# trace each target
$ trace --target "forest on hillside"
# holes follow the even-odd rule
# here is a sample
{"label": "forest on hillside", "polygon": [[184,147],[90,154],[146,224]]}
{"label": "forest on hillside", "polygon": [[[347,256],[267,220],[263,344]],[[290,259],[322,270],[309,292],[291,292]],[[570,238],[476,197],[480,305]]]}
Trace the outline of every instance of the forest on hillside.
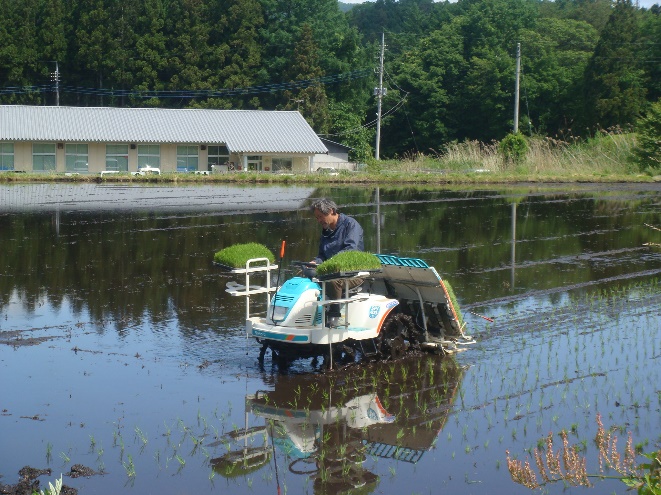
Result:
{"label": "forest on hillside", "polygon": [[661,7],[641,8],[630,0],[460,0],[454,3],[425,0],[379,0],[348,7],[333,0],[0,0],[0,103],[46,105],[299,110],[320,136],[354,147],[356,160],[373,156],[382,33],[385,40],[381,140],[381,158],[438,152],[450,142],[469,140],[488,142],[501,139],[512,131],[517,43],[521,46],[520,131],[563,139],[588,136],[600,129],[630,128],[661,95]]}

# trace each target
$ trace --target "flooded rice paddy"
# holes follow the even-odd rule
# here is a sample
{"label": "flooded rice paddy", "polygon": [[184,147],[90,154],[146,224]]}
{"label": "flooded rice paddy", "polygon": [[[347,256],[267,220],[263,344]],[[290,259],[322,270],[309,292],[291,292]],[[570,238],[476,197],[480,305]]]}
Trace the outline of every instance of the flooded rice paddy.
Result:
{"label": "flooded rice paddy", "polygon": [[[39,478],[41,489],[63,473],[64,483],[82,495],[137,494],[263,493],[506,494],[530,492],[510,480],[505,451],[523,460],[549,433],[565,429],[587,458],[588,472],[598,473],[596,414],[625,441],[628,430],[640,451],[648,452],[661,447],[661,246],[661,233],[649,226],[661,227],[661,187],[640,185],[510,186],[471,189],[342,187],[325,189],[292,187],[41,185],[0,186],[0,485],[16,486],[23,466],[52,470]],[[306,208],[311,199],[329,195],[364,226],[366,251],[424,259],[452,284],[475,343],[468,351],[443,358],[426,356],[354,367],[344,372],[318,373],[308,361],[297,361],[285,374],[267,357],[260,367],[258,344],[245,338],[243,302],[223,291],[231,277],[211,266],[213,252],[238,242],[260,242],[277,252],[282,239],[287,240],[284,274],[293,275],[289,261],[311,259],[316,251],[319,228]],[[616,480],[593,480],[597,488],[546,485],[548,493],[625,493],[625,486]]]}

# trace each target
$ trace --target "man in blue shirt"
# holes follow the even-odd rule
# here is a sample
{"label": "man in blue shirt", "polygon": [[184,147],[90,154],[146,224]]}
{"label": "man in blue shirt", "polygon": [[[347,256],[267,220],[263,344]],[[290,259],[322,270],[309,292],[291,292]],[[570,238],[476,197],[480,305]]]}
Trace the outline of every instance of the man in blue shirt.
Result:
{"label": "man in blue shirt", "polygon": [[363,238],[363,231],[361,226],[354,218],[338,212],[336,203],[325,198],[316,201],[311,205],[311,209],[318,223],[322,226],[322,230],[318,254],[314,261],[319,264],[340,252],[353,250],[358,251],[364,251]]}
{"label": "man in blue shirt", "polygon": [[[310,208],[322,229],[318,253],[313,263],[319,264],[337,254],[344,251],[364,251],[363,234],[363,229],[354,218],[339,212],[336,202],[326,198],[322,198],[313,202]],[[326,283],[326,299],[340,299],[346,282],[343,278]],[[328,314],[330,318],[339,316],[339,305],[334,304],[329,306]],[[354,278],[348,280],[348,287],[352,288],[362,284],[362,279]]]}

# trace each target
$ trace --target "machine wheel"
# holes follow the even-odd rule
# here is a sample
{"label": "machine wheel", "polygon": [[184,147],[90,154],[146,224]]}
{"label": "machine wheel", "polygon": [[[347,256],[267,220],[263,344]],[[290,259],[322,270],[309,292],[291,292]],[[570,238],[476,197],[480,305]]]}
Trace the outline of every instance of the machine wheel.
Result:
{"label": "machine wheel", "polygon": [[404,356],[406,352],[407,348],[406,342],[402,336],[398,334],[398,336],[392,339],[389,344],[390,354],[390,358],[394,360],[398,359]]}
{"label": "machine wheel", "polygon": [[341,348],[342,356],[342,360],[349,363],[355,361],[356,354],[356,350],[352,347],[348,345],[342,345]]}
{"label": "machine wheel", "polygon": [[454,318],[448,305],[444,303],[439,305],[440,314],[442,322],[444,329],[444,334],[445,338],[453,336],[456,337],[461,335],[460,326],[458,321]]}
{"label": "machine wheel", "polygon": [[402,314],[390,314],[384,322],[379,335],[378,348],[381,359],[397,359],[401,357],[406,353],[408,346],[406,341],[408,337],[408,327],[402,323],[408,318]]}

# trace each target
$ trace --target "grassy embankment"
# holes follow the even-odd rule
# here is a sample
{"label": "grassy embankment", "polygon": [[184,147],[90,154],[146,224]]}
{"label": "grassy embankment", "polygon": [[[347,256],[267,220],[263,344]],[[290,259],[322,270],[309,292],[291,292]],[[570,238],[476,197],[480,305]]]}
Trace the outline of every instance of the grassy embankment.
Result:
{"label": "grassy embankment", "polygon": [[642,173],[632,159],[632,154],[635,144],[635,135],[630,133],[603,132],[587,140],[566,141],[549,138],[534,138],[528,140],[528,150],[524,158],[517,162],[507,161],[499,150],[498,142],[486,144],[475,141],[449,144],[443,151],[430,154],[413,154],[394,160],[371,161],[358,172],[340,171],[339,175],[329,175],[313,173],[297,174],[281,174],[250,172],[237,172],[209,175],[178,173],[165,173],[159,176],[134,176],[127,173],[101,176],[95,174],[67,176],[63,173],[0,173],[0,182],[50,181],[83,182],[120,182],[231,183],[400,183],[443,184],[521,182],[642,182],[661,181],[661,177]]}

